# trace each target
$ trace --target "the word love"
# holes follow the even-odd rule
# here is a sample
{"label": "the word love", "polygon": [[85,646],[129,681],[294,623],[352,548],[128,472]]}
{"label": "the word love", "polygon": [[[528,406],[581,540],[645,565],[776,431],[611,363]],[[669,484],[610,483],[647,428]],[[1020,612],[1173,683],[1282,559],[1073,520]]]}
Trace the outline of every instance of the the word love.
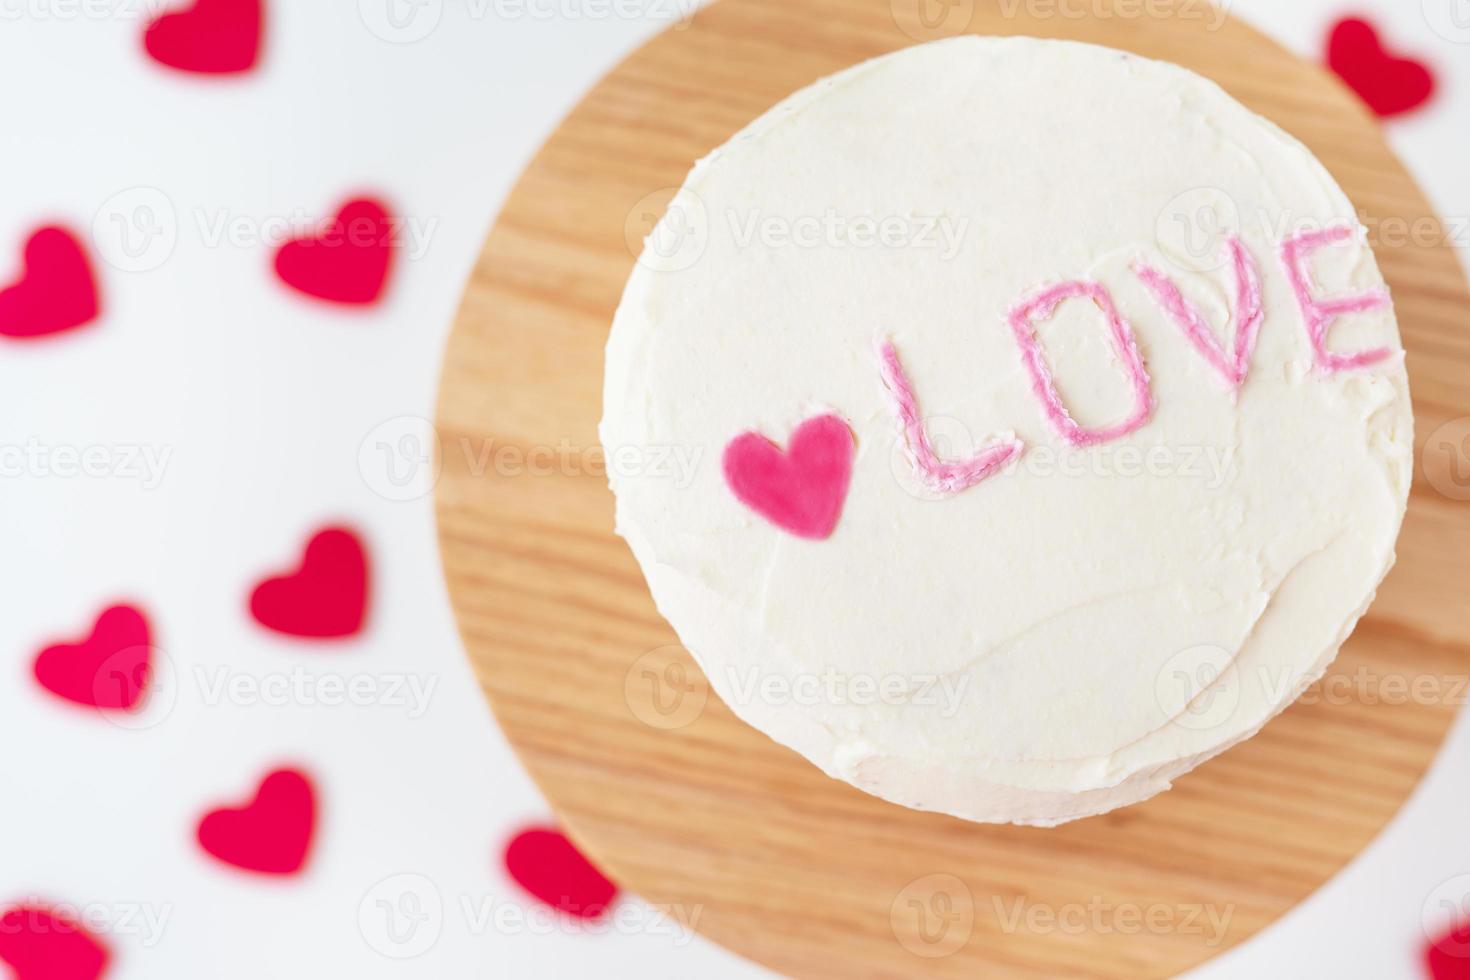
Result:
{"label": "the word love", "polygon": [[[1156,408],[1150,379],[1132,328],[1118,310],[1106,286],[1093,280],[1075,279],[1051,285],[1020,300],[1005,317],[1040,407],[1053,429],[1070,446],[1087,447],[1121,439],[1149,422]],[[850,484],[854,445],[850,426],[835,414],[808,419],[796,431],[785,453],[758,432],[744,432],[728,445],[724,456],[724,478],[736,497],[773,524],[800,537],[821,541],[835,532]],[[1123,420],[1095,428],[1077,423],[1060,393],[1035,330],[1069,299],[1088,299],[1100,312],[1110,345],[1132,391],[1132,408]],[[1222,381],[1230,398],[1237,397],[1248,376],[1263,317],[1258,263],[1238,237],[1230,236],[1224,244],[1235,287],[1230,319],[1235,329],[1228,350],[1197,308],[1166,273],[1143,262],[1133,270],[1159,306]],[[1293,235],[1280,244],[1279,257],[1300,311],[1316,368],[1326,374],[1370,366],[1391,357],[1388,347],[1344,353],[1328,349],[1330,327],[1341,317],[1388,306],[1388,292],[1382,288],[1329,298],[1318,297],[1309,264],[1314,252],[1354,236],[1351,227],[1335,226]],[[932,492],[946,495],[964,491],[1006,467],[1023,453],[1026,446],[1011,434],[998,438],[967,458],[945,460],[936,453],[924,426],[917,395],[892,342],[882,338],[877,349],[880,374],[897,417],[915,473]]]}

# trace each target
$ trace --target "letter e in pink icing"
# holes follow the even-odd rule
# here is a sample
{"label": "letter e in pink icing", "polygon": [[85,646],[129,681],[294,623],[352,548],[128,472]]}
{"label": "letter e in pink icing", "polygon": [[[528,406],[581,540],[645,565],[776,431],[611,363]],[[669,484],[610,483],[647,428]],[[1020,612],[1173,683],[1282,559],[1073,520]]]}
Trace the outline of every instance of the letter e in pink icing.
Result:
{"label": "letter e in pink icing", "polygon": [[[1030,376],[1033,390],[1041,402],[1048,418],[1062,437],[1074,446],[1085,447],[1117,439],[1136,431],[1151,418],[1153,403],[1149,379],[1130,326],[1123,320],[1105,287],[1094,281],[1072,280],[1045,289],[1019,303],[1008,315],[1008,321],[1021,351],[1023,362]],[[1034,330],[1034,323],[1051,317],[1062,302],[1072,298],[1089,298],[1099,309],[1105,318],[1113,346],[1123,364],[1134,395],[1135,409],[1129,417],[1114,425],[1101,428],[1083,428],[1071,416],[1062,401]]]}
{"label": "letter e in pink icing", "polygon": [[1354,352],[1335,352],[1327,349],[1327,333],[1333,323],[1343,315],[1371,311],[1391,304],[1386,288],[1381,287],[1365,292],[1328,299],[1318,299],[1313,295],[1314,284],[1309,263],[1311,254],[1321,248],[1353,237],[1354,230],[1344,224],[1319,230],[1303,232],[1288,238],[1281,244],[1281,256],[1291,286],[1303,315],[1316,366],[1320,370],[1331,373],[1368,366],[1389,357],[1392,352],[1387,347]]}

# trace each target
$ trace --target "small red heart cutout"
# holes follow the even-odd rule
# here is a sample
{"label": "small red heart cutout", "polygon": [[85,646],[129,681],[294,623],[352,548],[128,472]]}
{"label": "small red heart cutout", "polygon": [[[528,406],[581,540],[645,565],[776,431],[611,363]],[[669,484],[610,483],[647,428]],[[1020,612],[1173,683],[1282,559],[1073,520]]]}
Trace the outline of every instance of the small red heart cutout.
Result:
{"label": "small red heart cutout", "polygon": [[367,606],[368,572],[365,550],[355,533],[342,528],[327,528],[316,533],[306,546],[301,564],[295,572],[264,581],[255,588],[250,599],[251,614],[263,626],[287,635],[309,638],[339,638],[353,635],[362,628]]}
{"label": "small red heart cutout", "polygon": [[393,229],[386,207],[374,199],[362,198],[347,202],[318,234],[297,238],[282,245],[275,258],[275,268],[280,279],[289,286],[312,297],[348,305],[365,305],[375,303],[383,293],[391,264],[393,249]]}
{"label": "small red heart cutout", "polygon": [[145,50],[156,62],[183,71],[206,74],[229,74],[245,72],[256,66],[260,51],[264,17],[263,0],[198,0],[189,8],[160,15],[149,24],[144,35]]}
{"label": "small red heart cutout", "polygon": [[1449,928],[1439,938],[1428,945],[1425,951],[1425,960],[1430,976],[1435,980],[1470,980],[1470,921],[1463,921]]}
{"label": "small red heart cutout", "polygon": [[24,249],[24,271],[20,279],[0,292],[0,335],[16,338],[34,338],[77,328],[95,319],[99,312],[98,293],[90,263],[80,241],[65,229],[53,226],[40,228],[29,237]]}
{"label": "small red heart cutout", "polygon": [[722,467],[727,484],[739,500],[777,526],[805,539],[820,540],[830,536],[838,523],[850,484],[854,443],[850,428],[839,416],[828,414],[806,420],[795,430],[785,453],[761,434],[749,431],[735,438],[725,448]]}
{"label": "small red heart cutout", "polygon": [[288,875],[297,873],[304,865],[312,839],[316,813],[315,795],[311,782],[302,772],[291,769],[273,771],[264,778],[251,802],[242,807],[217,809],[205,815],[198,825],[197,835],[200,846],[210,855],[231,866],[263,874]]}
{"label": "small red heart cutout", "polygon": [[117,605],[105,610],[97,619],[89,637],[76,644],[58,644],[43,649],[33,662],[34,675],[43,688],[76,704],[105,709],[130,710],[139,703],[148,685],[151,667],[150,631],[143,613],[133,606]]}
{"label": "small red heart cutout", "polygon": [[511,877],[531,895],[562,912],[584,919],[599,919],[619,893],[617,887],[594,867],[563,834],[553,829],[533,828],[520,833],[509,842],[504,853],[504,865]]}
{"label": "small red heart cutout", "polygon": [[59,911],[28,903],[7,908],[0,916],[0,964],[8,964],[17,980],[96,980],[102,976],[110,959],[107,949],[82,925]]}
{"label": "small red heart cutout", "polygon": [[1424,105],[1435,91],[1435,77],[1427,65],[1414,59],[1398,57],[1386,51],[1375,28],[1368,22],[1359,18],[1345,18],[1336,23],[1329,36],[1327,60],[1329,65],[1368,105],[1380,118],[1399,115]]}

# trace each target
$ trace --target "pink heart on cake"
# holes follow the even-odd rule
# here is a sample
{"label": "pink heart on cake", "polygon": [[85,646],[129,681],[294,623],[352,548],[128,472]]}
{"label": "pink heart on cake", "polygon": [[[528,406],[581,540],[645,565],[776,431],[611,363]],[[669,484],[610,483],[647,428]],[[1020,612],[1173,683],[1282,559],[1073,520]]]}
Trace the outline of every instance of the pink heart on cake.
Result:
{"label": "pink heart on cake", "polygon": [[263,0],[197,0],[187,9],[162,14],[149,24],[144,35],[144,47],[150,57],[162,64],[183,71],[206,74],[230,74],[248,71],[256,65],[261,44],[263,18]]}
{"label": "pink heart on cake", "polygon": [[618,894],[618,888],[591,864],[562,833],[552,829],[534,828],[518,834],[507,846],[504,856],[505,869],[517,883],[535,897],[562,912],[585,919],[601,918]]}
{"label": "pink heart on cake", "polygon": [[261,582],[253,591],[250,601],[251,613],[258,622],[275,631],[294,636],[310,638],[338,638],[353,635],[362,628],[367,605],[368,573],[365,551],[358,537],[345,528],[327,528],[315,534],[306,546],[300,566],[293,572]]}
{"label": "pink heart on cake", "polygon": [[282,769],[265,776],[251,802],[242,807],[217,809],[205,815],[198,825],[197,838],[202,848],[218,860],[238,868],[264,874],[291,875],[303,867],[311,843],[315,820],[315,796],[310,780],[298,770]]}
{"label": "pink heart on cake", "polygon": [[730,442],[723,453],[723,470],[726,481],[736,498],[775,525],[801,538],[821,540],[831,536],[840,518],[851,479],[854,439],[846,421],[829,413],[806,420],[793,433],[786,453],[759,432],[745,432]]}
{"label": "pink heart on cake", "polygon": [[0,913],[0,963],[7,964],[17,980],[95,980],[102,976],[110,958],[107,949],[82,925],[60,912],[35,905],[17,905]]}
{"label": "pink heart on cake", "polygon": [[59,227],[43,227],[31,235],[24,249],[24,272],[19,280],[0,292],[0,335],[16,338],[34,338],[73,329],[89,322],[99,314],[99,304],[92,269],[82,245],[71,233]]}
{"label": "pink heart on cake", "polygon": [[148,684],[151,664],[150,633],[143,614],[132,606],[118,605],[107,609],[97,619],[89,637],[77,644],[57,644],[42,650],[33,663],[33,672],[41,686],[60,697],[78,704],[105,709],[129,710],[139,703]]}
{"label": "pink heart on cake", "polygon": [[347,202],[319,234],[299,238],[286,243],[277,252],[275,264],[279,278],[294,289],[317,298],[349,305],[371,304],[380,298],[386,282],[392,258],[392,229],[387,209],[377,201],[364,198]]}
{"label": "pink heart on cake", "polygon": [[1428,66],[1419,61],[1390,54],[1384,47],[1375,28],[1367,21],[1350,17],[1339,21],[1332,29],[1328,44],[1328,64],[1368,105],[1380,118],[1398,115],[1419,107],[1428,101],[1435,89],[1435,79]]}

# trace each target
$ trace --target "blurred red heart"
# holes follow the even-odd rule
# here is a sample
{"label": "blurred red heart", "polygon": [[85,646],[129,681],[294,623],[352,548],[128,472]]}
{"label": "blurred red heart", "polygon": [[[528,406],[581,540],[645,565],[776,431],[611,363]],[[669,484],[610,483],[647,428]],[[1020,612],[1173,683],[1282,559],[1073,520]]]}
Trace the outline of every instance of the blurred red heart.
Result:
{"label": "blurred red heart", "polygon": [[99,313],[99,305],[93,273],[85,251],[76,237],[61,227],[43,227],[31,235],[24,248],[24,273],[17,282],[0,292],[0,335],[18,338],[34,338],[75,328],[92,321]]}
{"label": "blurred red heart", "polygon": [[392,228],[386,207],[375,200],[364,198],[347,202],[319,234],[301,237],[283,244],[276,255],[275,267],[279,278],[294,289],[317,298],[349,305],[371,304],[380,298],[385,286],[392,258]]}
{"label": "blurred red heart", "polygon": [[17,980],[95,980],[102,976],[110,958],[107,949],[81,925],[58,911],[34,905],[17,905],[6,910],[0,917],[0,963],[8,964]]}
{"label": "blurred red heart", "polygon": [[148,683],[151,664],[150,634],[146,620],[137,607],[118,605],[107,609],[98,617],[89,637],[79,643],[53,645],[41,651],[34,661],[34,675],[42,686],[56,695],[78,704],[107,709],[131,709],[141,700]]}
{"label": "blurred red heart", "polygon": [[225,74],[245,72],[254,67],[258,59],[263,26],[263,0],[196,0],[195,4],[187,9],[162,14],[149,24],[144,35],[145,50],[155,60],[167,66],[184,71],[208,74]]}
{"label": "blurred red heart", "polygon": [[338,638],[353,635],[361,629],[366,611],[368,584],[367,558],[361,542],[353,532],[342,528],[328,528],[317,533],[306,545],[302,562],[297,571],[261,582],[252,593],[250,607],[255,619],[268,628],[289,635],[310,638]]}
{"label": "blurred red heart", "polygon": [[1427,102],[1435,89],[1435,79],[1428,66],[1417,60],[1395,56],[1385,51],[1375,27],[1360,18],[1345,18],[1337,23],[1331,31],[1328,46],[1328,65],[1381,117],[1395,116],[1412,110]]}
{"label": "blurred red heart", "polygon": [[315,796],[310,780],[298,770],[282,769],[271,773],[262,781],[253,800],[243,807],[217,809],[205,815],[198,825],[198,842],[206,852],[223,862],[242,869],[266,874],[291,875],[303,867],[311,843],[315,820]]}
{"label": "blurred red heart", "polygon": [[563,834],[553,829],[531,828],[517,835],[507,845],[504,856],[505,869],[517,883],[535,897],[558,910],[580,918],[593,919],[602,917],[618,893],[617,887],[594,867]]}
{"label": "blurred red heart", "polygon": [[1470,980],[1470,921],[1462,921],[1446,930],[1439,938],[1428,945],[1425,951],[1425,962],[1432,980]]}

